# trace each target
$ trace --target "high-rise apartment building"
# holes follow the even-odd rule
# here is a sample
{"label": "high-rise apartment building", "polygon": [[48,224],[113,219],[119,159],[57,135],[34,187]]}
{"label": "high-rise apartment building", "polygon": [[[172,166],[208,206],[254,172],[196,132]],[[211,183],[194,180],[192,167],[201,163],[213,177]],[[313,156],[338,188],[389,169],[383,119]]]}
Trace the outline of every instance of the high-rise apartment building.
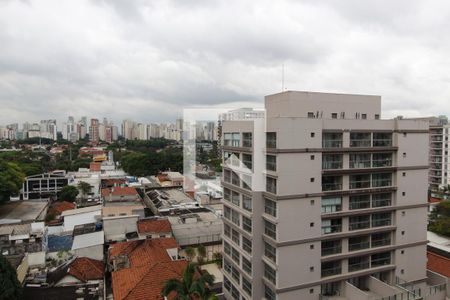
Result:
{"label": "high-rise apartment building", "polygon": [[97,142],[99,141],[99,123],[98,119],[91,119],[91,123],[89,129],[89,137],[90,141]]}
{"label": "high-rise apartment building", "polygon": [[289,91],[265,97],[266,114],[229,118],[222,121],[224,209],[224,227],[223,240],[224,294],[226,299],[306,300],[311,299],[376,299],[394,295],[412,297],[412,293],[397,286],[397,282],[414,282],[414,288],[426,288],[426,244],[429,125],[426,121],[397,119],[381,120],[381,97],[374,96],[318,93]]}

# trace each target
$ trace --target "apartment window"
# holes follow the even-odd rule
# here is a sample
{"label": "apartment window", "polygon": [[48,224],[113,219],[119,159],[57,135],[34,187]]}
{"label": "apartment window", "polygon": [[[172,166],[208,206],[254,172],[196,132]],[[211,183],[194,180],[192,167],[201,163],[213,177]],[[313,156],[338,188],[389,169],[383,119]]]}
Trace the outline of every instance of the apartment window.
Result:
{"label": "apartment window", "polygon": [[371,235],[371,247],[377,247],[386,246],[391,244],[391,234],[389,233],[377,233]]}
{"label": "apartment window", "polygon": [[251,212],[252,210],[252,198],[249,196],[243,194],[242,196],[243,208],[246,210]]}
{"label": "apartment window", "polygon": [[252,176],[247,174],[243,174],[242,177],[242,186],[244,189],[251,190],[252,186]]}
{"label": "apartment window", "polygon": [[228,237],[231,237],[231,229],[229,225],[225,224],[224,225],[224,235]]}
{"label": "apartment window", "polygon": [[405,196],[406,194],[406,192],[402,192],[402,196]]}
{"label": "apartment window", "polygon": [[233,172],[231,172],[231,182],[233,185],[240,186],[240,182],[239,175],[237,173]]}
{"label": "apartment window", "polygon": [[277,142],[276,144],[277,139],[276,132],[267,132],[266,135],[266,148],[276,148],[277,146]]}
{"label": "apartment window", "polygon": [[244,257],[242,257],[242,267],[244,271],[250,275],[251,275],[252,271],[252,266],[251,262]]}
{"label": "apartment window", "polygon": [[313,160],[315,159],[315,155],[310,155],[310,159]]}
{"label": "apartment window", "polygon": [[342,210],[342,197],[338,196],[332,196],[328,197],[322,197],[321,202],[321,212],[324,213],[330,213],[337,212]]}
{"label": "apartment window", "polygon": [[[239,290],[233,285],[232,284],[232,289],[231,294],[233,298],[233,300],[239,300],[241,296],[240,295]],[[237,279],[237,280],[239,284],[239,279]]]}
{"label": "apartment window", "polygon": [[252,157],[252,155],[250,154],[242,154],[242,162],[245,167],[251,170],[253,170]]}
{"label": "apartment window", "polygon": [[323,133],[322,138],[322,147],[325,148],[341,148],[342,146],[343,137],[342,133],[338,133],[328,132],[327,133]]}
{"label": "apartment window", "polygon": [[236,261],[236,264],[240,265],[240,255],[238,251],[234,248],[231,248],[232,255],[231,255],[232,257],[232,259],[235,263]]}
{"label": "apartment window", "polygon": [[367,119],[367,114],[362,114],[361,117],[363,119]]}
{"label": "apartment window", "polygon": [[240,236],[239,232],[233,229],[232,230],[232,241],[238,245],[240,245]]}
{"label": "apartment window", "polygon": [[327,220],[322,220],[322,234],[327,234],[341,232],[342,230],[342,219],[325,219]]}
{"label": "apartment window", "polygon": [[352,272],[361,270],[369,268],[369,256],[361,256],[357,257],[350,257],[348,260],[348,272]]}
{"label": "apartment window", "polygon": [[375,187],[380,187],[391,186],[392,184],[392,179],[391,181],[392,174],[390,173],[381,173],[379,174],[372,174],[372,186]]}
{"label": "apartment window", "polygon": [[363,215],[361,216],[353,216],[349,218],[349,229],[350,231],[355,230],[365,229],[370,227],[370,215]]}
{"label": "apartment window", "polygon": [[372,167],[388,167],[392,166],[392,154],[390,153],[375,153],[373,154],[372,163]]}
{"label": "apartment window", "polygon": [[315,181],[314,177],[311,177],[310,180],[310,182],[314,182]]}
{"label": "apartment window", "polygon": [[270,171],[275,171],[277,170],[276,157],[277,156],[270,155],[266,155],[266,169]]}
{"label": "apartment window", "polygon": [[373,135],[373,147],[391,147],[392,145],[392,133],[374,132]]}
{"label": "apartment window", "polygon": [[321,265],[321,276],[324,277],[336,275],[341,274],[341,261],[332,261],[328,262],[323,262]]}
{"label": "apartment window", "polygon": [[237,206],[240,206],[240,194],[238,192],[232,191],[231,192],[231,202]]}
{"label": "apartment window", "polygon": [[388,226],[391,225],[391,214],[390,212],[388,213],[381,213],[373,214],[372,217],[372,227]]}
{"label": "apartment window", "polygon": [[349,210],[359,209],[363,209],[371,207],[370,206],[370,195],[368,194],[366,195],[360,195],[350,196],[349,199]]}
{"label": "apartment window", "polygon": [[231,190],[227,188],[223,188],[223,199],[227,201],[231,201]]}
{"label": "apartment window", "polygon": [[252,147],[252,133],[250,132],[244,132],[243,134],[242,132],[243,146],[244,147]]}
{"label": "apartment window", "polygon": [[349,188],[352,189],[370,188],[370,174],[356,174],[354,175],[350,175],[349,178]]}
{"label": "apartment window", "polygon": [[276,202],[273,201],[266,198],[265,199],[265,213],[266,213],[274,217],[278,216],[277,215],[277,206]]}
{"label": "apartment window", "polygon": [[229,255],[231,255],[231,248],[230,244],[224,241],[224,252]]}
{"label": "apartment window", "polygon": [[240,153],[231,153],[231,155],[228,160],[229,163],[231,163],[231,165],[235,167],[239,167],[240,165]]}
{"label": "apartment window", "polygon": [[322,176],[322,191],[329,191],[338,190],[342,190],[342,176]]}
{"label": "apartment window", "polygon": [[371,133],[361,132],[351,132],[350,135],[350,147],[371,147]]}
{"label": "apartment window", "polygon": [[247,239],[246,237],[242,236],[242,246],[243,250],[250,254],[252,253],[252,244],[251,240]]}
{"label": "apartment window", "polygon": [[233,210],[231,210],[231,219],[234,224],[238,226],[240,226],[240,215],[237,211]]}
{"label": "apartment window", "polygon": [[348,240],[348,247],[349,251],[356,251],[366,249],[370,247],[370,238],[367,234],[367,236],[362,236],[350,237]]}
{"label": "apartment window", "polygon": [[229,170],[224,170],[224,181],[228,183],[232,182],[231,181],[231,171]]}
{"label": "apartment window", "polygon": [[232,285],[229,279],[225,276],[224,277],[224,286],[227,291],[231,291],[231,287]]}
{"label": "apartment window", "polygon": [[270,193],[276,194],[277,192],[277,182],[275,178],[270,177],[266,177],[266,191]]}
{"label": "apartment window", "polygon": [[239,147],[240,145],[240,133],[232,133],[232,137],[231,144],[232,147]]}
{"label": "apartment window", "polygon": [[264,296],[266,300],[276,300],[277,298],[275,292],[267,286],[265,284],[264,286]]}
{"label": "apartment window", "polygon": [[355,168],[359,169],[366,168],[370,168],[371,166],[371,157],[369,153],[359,153],[357,154],[350,154],[349,157],[349,168]]}
{"label": "apartment window", "polygon": [[313,272],[314,271],[314,267],[312,265],[310,268],[310,272]]}
{"label": "apartment window", "polygon": [[373,254],[371,257],[371,267],[376,267],[390,264],[391,259],[391,255],[390,252],[383,252],[385,253],[381,253]]}
{"label": "apartment window", "polygon": [[264,220],[265,231],[264,232],[266,235],[274,239],[276,239],[276,225],[266,220]]}
{"label": "apartment window", "polygon": [[332,113],[331,116],[332,119],[337,119],[338,115],[337,113]]}
{"label": "apartment window", "polygon": [[223,260],[224,264],[224,269],[227,273],[231,274],[232,267],[231,262],[226,259]]}
{"label": "apartment window", "polygon": [[342,249],[342,241],[340,240],[332,240],[330,241],[322,241],[321,244],[321,255],[324,256],[341,253]]}
{"label": "apartment window", "polygon": [[391,198],[392,194],[390,193],[382,193],[378,194],[373,194],[372,197],[372,207],[379,207],[390,206],[391,204]]}
{"label": "apartment window", "polygon": [[380,119],[380,115],[379,114],[375,114],[375,116],[374,116],[376,120]]}
{"label": "apartment window", "polygon": [[242,277],[242,287],[245,292],[250,296],[252,295],[252,284],[244,277]]}
{"label": "apartment window", "polygon": [[323,154],[322,157],[322,169],[342,169],[343,165],[343,155],[341,154]]}
{"label": "apartment window", "polygon": [[265,263],[264,264],[264,277],[271,282],[271,283],[276,284],[276,272],[272,267]]}
{"label": "apartment window", "polygon": [[229,207],[225,206],[224,209],[224,216],[225,218],[230,220],[231,218],[231,209]]}
{"label": "apartment window", "polygon": [[275,263],[276,263],[276,248],[272,246],[266,242],[264,242],[264,255]]}
{"label": "apartment window", "polygon": [[[240,273],[238,269],[234,267],[232,267],[231,272],[231,274],[234,280],[235,278],[236,282],[240,283]],[[240,297],[236,298],[239,299],[239,298]]]}
{"label": "apartment window", "polygon": [[251,233],[252,231],[252,221],[251,219],[244,216],[242,216],[243,229],[248,232]]}
{"label": "apartment window", "polygon": [[232,134],[233,133],[224,133],[224,146],[231,146]]}

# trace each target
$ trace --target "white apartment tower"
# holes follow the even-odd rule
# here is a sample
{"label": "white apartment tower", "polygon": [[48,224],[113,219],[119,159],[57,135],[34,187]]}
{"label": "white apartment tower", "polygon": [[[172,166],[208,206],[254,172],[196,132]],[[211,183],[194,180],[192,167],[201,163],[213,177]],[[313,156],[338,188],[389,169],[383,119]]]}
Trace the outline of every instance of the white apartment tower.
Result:
{"label": "white apartment tower", "polygon": [[367,300],[399,295],[397,299],[415,299],[413,293],[396,285],[400,282],[414,282],[414,289],[426,288],[426,245],[429,123],[421,120],[381,119],[381,97],[373,96],[287,91],[265,97],[265,116],[259,114],[241,119],[232,116],[222,122],[224,209],[224,230],[223,237],[224,295],[226,299],[310,300],[329,299],[344,299]]}

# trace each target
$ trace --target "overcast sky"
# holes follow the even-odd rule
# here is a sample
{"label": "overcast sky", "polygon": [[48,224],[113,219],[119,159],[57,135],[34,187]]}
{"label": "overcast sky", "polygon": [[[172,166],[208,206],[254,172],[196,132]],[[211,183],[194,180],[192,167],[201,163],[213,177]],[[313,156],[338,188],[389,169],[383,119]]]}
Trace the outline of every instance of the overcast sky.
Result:
{"label": "overcast sky", "polygon": [[382,95],[384,117],[403,115],[412,117],[450,113],[450,1],[384,0],[308,0],[304,1],[184,0],[165,1],[137,0],[30,0],[26,1],[0,0],[0,124],[38,120],[48,118],[66,119],[67,115],[105,117],[118,121],[129,117],[141,122],[170,121],[181,115],[184,107],[198,107],[245,105],[262,105],[264,95],[281,91],[281,65],[285,63],[285,87],[290,90],[302,90]]}

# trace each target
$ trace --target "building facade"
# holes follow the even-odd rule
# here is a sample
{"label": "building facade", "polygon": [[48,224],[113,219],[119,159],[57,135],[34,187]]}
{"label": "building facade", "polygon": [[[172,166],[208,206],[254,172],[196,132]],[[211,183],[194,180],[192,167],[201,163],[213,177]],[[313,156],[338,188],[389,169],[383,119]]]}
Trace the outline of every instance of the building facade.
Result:
{"label": "building facade", "polygon": [[[426,256],[427,192],[429,127],[428,122],[419,120],[381,120],[381,97],[374,96],[297,92],[290,91],[265,97],[266,115],[253,119],[222,121],[222,134],[224,161],[223,183],[224,191],[224,228],[223,237],[224,259],[224,294],[226,299],[346,299],[375,299],[403,293],[406,297],[413,293],[397,286],[397,282],[414,282],[416,288],[426,287]],[[261,126],[262,117],[265,124]]]}

